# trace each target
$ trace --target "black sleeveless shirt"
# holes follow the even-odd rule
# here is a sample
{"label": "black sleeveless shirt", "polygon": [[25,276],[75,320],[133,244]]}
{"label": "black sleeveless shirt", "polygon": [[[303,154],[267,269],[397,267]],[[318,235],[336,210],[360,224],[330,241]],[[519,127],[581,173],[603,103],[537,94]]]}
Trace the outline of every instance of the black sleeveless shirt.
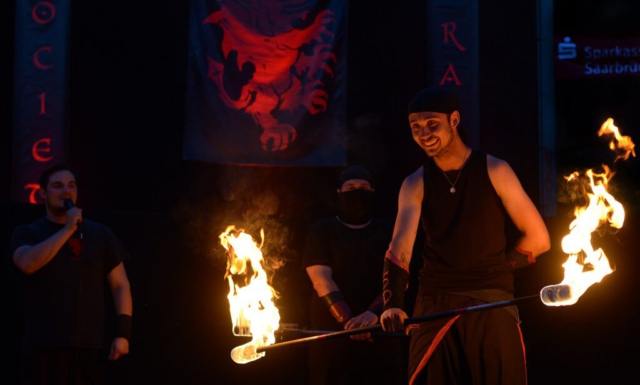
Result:
{"label": "black sleeveless shirt", "polygon": [[421,221],[425,236],[423,257],[424,263],[423,268],[420,272],[420,293],[437,294],[474,291],[488,289],[499,289],[513,294],[513,274],[506,260],[505,209],[491,182],[488,174],[486,154],[474,150],[460,171],[452,171],[448,175],[451,182],[457,179],[454,193],[450,192],[451,184],[440,169],[430,157],[424,164],[424,195],[422,204]]}

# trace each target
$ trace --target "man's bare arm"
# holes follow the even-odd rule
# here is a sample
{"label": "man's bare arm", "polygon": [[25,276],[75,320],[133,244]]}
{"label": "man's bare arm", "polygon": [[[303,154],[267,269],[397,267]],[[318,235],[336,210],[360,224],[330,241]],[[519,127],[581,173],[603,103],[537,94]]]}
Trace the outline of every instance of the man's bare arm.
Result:
{"label": "man's bare arm", "polygon": [[493,185],[501,199],[506,210],[511,219],[522,235],[516,246],[530,253],[534,259],[541,254],[550,249],[550,239],[548,231],[543,219],[536,207],[524,190],[520,182],[512,168],[506,162],[488,155],[488,163],[489,175]]}
{"label": "man's bare arm", "polygon": [[332,271],[331,267],[323,265],[313,265],[306,268],[307,273],[309,276],[314,288],[317,293],[319,297],[321,297],[331,292],[339,290],[337,284],[333,281],[332,276]]}
{"label": "man's bare arm", "polygon": [[25,245],[16,249],[13,255],[13,262],[20,270],[26,274],[32,274],[50,262],[71,236],[76,231],[65,226],[49,238],[35,245]]}
{"label": "man's bare arm", "polygon": [[14,263],[20,270],[26,274],[32,274],[50,262],[67,241],[71,237],[78,227],[77,223],[82,220],[82,213],[81,209],[73,208],[66,212],[66,222],[63,228],[45,240],[35,245],[24,245],[17,248],[12,257]]}
{"label": "man's bare arm", "polygon": [[421,207],[423,195],[423,169],[421,168],[406,178],[401,187],[398,200],[398,211],[395,222],[392,240],[390,241],[389,251],[403,263],[407,270],[411,260],[413,248],[417,234],[419,222],[421,214]]}

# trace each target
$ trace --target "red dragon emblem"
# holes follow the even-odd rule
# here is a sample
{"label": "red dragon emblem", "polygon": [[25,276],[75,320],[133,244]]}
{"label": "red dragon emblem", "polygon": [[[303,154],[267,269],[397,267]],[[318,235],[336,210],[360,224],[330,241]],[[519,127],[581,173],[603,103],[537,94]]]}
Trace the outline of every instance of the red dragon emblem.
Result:
{"label": "red dragon emblem", "polygon": [[296,139],[297,131],[292,122],[281,118],[284,114],[302,111],[314,115],[326,111],[329,96],[323,79],[334,76],[333,69],[336,59],[332,49],[333,33],[330,25],[335,22],[332,11],[313,6],[316,2],[307,0],[271,1],[250,0],[222,2],[221,8],[204,19],[203,24],[215,26],[221,36],[219,52],[213,55],[207,55],[208,67],[207,77],[217,85],[220,98],[227,106],[250,115],[255,123],[262,129],[260,140],[263,151],[281,151],[290,146]]}

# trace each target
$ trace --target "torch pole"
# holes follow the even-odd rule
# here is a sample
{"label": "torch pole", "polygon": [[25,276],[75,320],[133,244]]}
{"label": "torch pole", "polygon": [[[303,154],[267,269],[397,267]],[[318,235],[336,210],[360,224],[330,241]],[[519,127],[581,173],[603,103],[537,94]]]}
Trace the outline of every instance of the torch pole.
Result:
{"label": "torch pole", "polygon": [[[336,331],[330,330],[320,330],[298,329],[285,329],[276,331],[276,336],[279,336],[281,338],[291,338],[294,336],[313,336],[333,333]],[[372,332],[372,336],[379,337],[406,337],[406,334],[404,332],[400,333],[385,332],[381,330],[378,332]]]}
{"label": "torch pole", "polygon": [[[484,304],[461,308],[415,317],[407,318],[404,323],[405,326],[454,316],[468,313],[510,306],[523,301],[535,298],[540,298],[538,294],[508,300],[488,303]],[[373,332],[382,329],[382,324],[378,324],[366,327],[339,331],[307,337],[260,347],[256,348],[257,353],[265,352],[271,350],[294,345],[298,345],[314,341],[330,339],[346,336]]]}

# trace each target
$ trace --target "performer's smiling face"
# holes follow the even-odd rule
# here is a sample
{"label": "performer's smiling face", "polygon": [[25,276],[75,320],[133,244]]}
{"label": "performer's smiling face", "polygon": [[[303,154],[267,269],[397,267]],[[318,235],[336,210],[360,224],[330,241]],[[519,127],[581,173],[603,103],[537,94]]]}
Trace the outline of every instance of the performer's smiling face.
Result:
{"label": "performer's smiling face", "polygon": [[426,152],[428,156],[432,157],[444,154],[452,143],[455,135],[454,129],[451,123],[453,116],[458,114],[456,110],[451,114],[440,113],[436,112],[425,111],[412,113],[408,115],[409,123],[411,128],[414,141]]}

